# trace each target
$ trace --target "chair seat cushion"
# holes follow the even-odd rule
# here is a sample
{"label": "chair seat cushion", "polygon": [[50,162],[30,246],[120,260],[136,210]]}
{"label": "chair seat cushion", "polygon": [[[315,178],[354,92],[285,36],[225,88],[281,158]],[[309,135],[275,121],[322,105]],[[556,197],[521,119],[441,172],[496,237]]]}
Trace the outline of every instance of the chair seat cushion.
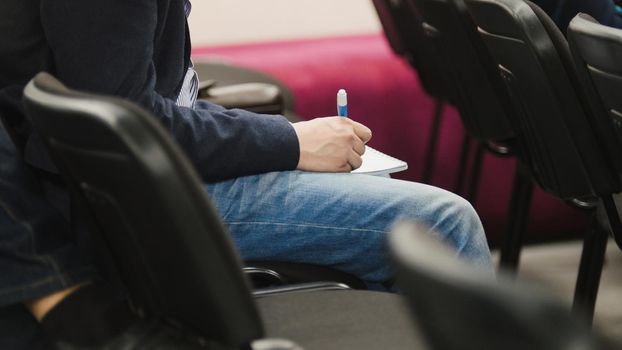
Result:
{"label": "chair seat cushion", "polygon": [[297,292],[260,298],[256,299],[266,329],[267,337],[288,339],[297,343],[306,350],[353,349],[425,349],[424,343],[414,323],[408,315],[408,308],[402,297],[394,294],[369,291],[344,290],[338,291]]}

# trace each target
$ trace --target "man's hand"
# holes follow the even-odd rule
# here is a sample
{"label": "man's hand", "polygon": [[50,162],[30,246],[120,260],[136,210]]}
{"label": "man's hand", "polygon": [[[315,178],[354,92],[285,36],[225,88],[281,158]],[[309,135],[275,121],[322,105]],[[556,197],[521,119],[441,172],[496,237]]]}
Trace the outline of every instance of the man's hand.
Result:
{"label": "man's hand", "polygon": [[340,117],[325,117],[293,124],[299,141],[300,149],[300,157],[297,169],[309,171],[332,172],[348,172],[361,166],[362,162],[361,156],[365,150],[365,145],[370,139],[372,135],[369,128],[348,118]]}

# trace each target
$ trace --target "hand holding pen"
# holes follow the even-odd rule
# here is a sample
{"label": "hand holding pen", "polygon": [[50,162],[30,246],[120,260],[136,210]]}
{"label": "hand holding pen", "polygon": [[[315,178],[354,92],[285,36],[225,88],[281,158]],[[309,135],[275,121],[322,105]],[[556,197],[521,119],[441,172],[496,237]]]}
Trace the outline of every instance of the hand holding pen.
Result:
{"label": "hand holding pen", "polygon": [[[300,156],[297,169],[309,171],[334,172],[348,172],[357,168],[362,164],[361,156],[365,151],[365,145],[371,138],[371,130],[365,126],[348,118],[338,117],[325,117],[292,124],[298,137],[300,149]],[[338,98],[338,108],[341,101],[341,110],[337,113],[347,115],[347,99]],[[346,95],[344,90],[342,95]]]}

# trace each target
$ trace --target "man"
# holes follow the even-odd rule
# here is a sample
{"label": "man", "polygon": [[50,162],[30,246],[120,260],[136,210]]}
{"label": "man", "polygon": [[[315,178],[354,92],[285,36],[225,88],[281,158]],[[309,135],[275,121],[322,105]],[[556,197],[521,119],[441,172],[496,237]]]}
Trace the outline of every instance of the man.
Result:
{"label": "man", "polygon": [[[196,99],[197,80],[189,62],[190,46],[186,18],[190,10],[189,2],[181,0],[4,0],[0,4],[0,114],[30,169],[37,169],[46,199],[53,208],[68,217],[69,206],[58,187],[54,168],[24,118],[21,102],[23,86],[38,72],[46,69],[71,88],[127,98],[149,109],[182,147],[206,183],[206,189],[226,223],[243,258],[256,260],[267,259],[326,265],[354,274],[370,283],[383,283],[392,277],[387,263],[386,232],[395,220],[405,218],[421,220],[433,226],[462,256],[490,271],[490,255],[479,218],[467,202],[451,193],[425,185],[371,176],[347,174],[351,170],[360,166],[364,145],[371,137],[371,131],[365,126],[345,118],[331,117],[291,124],[281,116],[258,115],[240,110],[228,110]],[[111,294],[95,275],[84,275],[53,290],[39,288],[39,280],[23,275],[18,288],[29,301],[14,293],[14,286],[0,285],[0,300],[23,301],[36,319],[42,321],[46,337],[57,344],[101,344],[105,339],[132,331],[132,316],[107,295]],[[48,270],[86,268],[77,260],[68,266],[55,264],[55,254],[49,254]],[[65,251],[75,249],[71,235],[59,235],[53,242]],[[74,313],[92,311],[91,323],[84,324]],[[114,314],[108,325],[97,324],[97,314]],[[97,326],[110,330],[104,335],[90,333]],[[50,271],[49,279],[59,278],[65,271]],[[43,233],[33,231],[34,239]],[[19,263],[12,273],[19,273]]]}
{"label": "man", "polygon": [[578,13],[582,12],[590,15],[600,22],[601,24],[622,29],[622,17],[618,14],[613,0],[531,0],[536,4],[540,6],[556,23],[560,30],[565,33],[570,22]]}
{"label": "man", "polygon": [[[120,348],[133,349],[127,341],[149,341],[141,345],[143,349],[187,349],[192,348],[179,337],[174,337],[164,332],[175,332],[155,322],[137,322],[121,297],[116,297],[116,291],[99,281],[96,272],[85,260],[71,236],[71,231],[60,212],[51,207],[38,180],[25,164],[18,159],[15,149],[0,123],[0,349],[50,349],[50,343],[63,342],[61,349],[81,348],[90,344],[104,344],[110,349]],[[56,306],[52,312],[48,312],[52,305]],[[125,339],[120,339],[119,334],[125,334]],[[44,321],[38,326],[35,320]],[[131,334],[143,334],[138,337]],[[55,305],[62,301],[62,306]]]}

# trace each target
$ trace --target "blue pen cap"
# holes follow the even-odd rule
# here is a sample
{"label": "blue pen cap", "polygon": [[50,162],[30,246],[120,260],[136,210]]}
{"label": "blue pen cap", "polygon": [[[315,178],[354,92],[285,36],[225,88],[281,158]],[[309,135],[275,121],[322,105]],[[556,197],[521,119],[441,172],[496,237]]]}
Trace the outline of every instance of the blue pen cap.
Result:
{"label": "blue pen cap", "polygon": [[348,116],[348,112],[347,105],[348,104],[347,99],[347,94],[345,90],[346,89],[340,89],[337,94],[337,111],[339,116],[343,116],[346,117]]}

